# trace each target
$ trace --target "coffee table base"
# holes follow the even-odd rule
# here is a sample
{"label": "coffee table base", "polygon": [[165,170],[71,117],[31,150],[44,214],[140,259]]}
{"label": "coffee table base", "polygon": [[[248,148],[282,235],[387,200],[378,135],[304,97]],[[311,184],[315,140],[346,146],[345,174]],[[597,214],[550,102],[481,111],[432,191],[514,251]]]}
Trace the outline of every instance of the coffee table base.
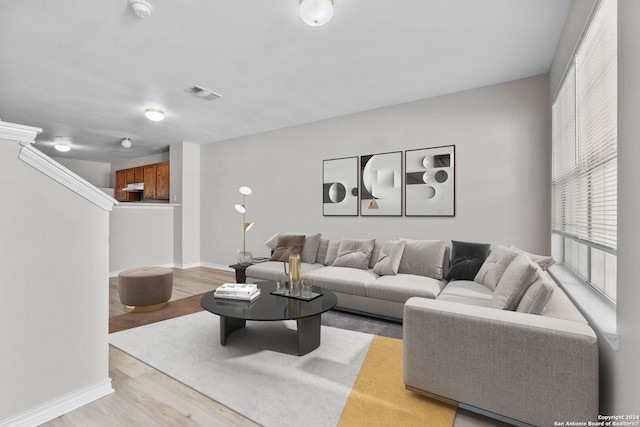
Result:
{"label": "coffee table base", "polygon": [[[319,347],[320,344],[321,314],[297,319],[297,339],[298,355],[302,356],[309,353]],[[246,327],[246,320],[242,319],[220,316],[220,345],[225,346],[229,335],[235,331]]]}

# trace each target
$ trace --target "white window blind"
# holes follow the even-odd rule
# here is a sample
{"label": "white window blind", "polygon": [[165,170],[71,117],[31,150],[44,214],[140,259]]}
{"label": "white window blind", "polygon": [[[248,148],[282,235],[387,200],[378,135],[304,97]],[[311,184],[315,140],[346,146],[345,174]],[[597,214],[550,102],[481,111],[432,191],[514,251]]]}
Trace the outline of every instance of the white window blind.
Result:
{"label": "white window blind", "polygon": [[615,280],[610,257],[615,256],[617,247],[617,0],[602,0],[588,27],[552,106],[552,232],[563,235],[565,263],[612,299],[615,300],[615,287],[601,282]]}

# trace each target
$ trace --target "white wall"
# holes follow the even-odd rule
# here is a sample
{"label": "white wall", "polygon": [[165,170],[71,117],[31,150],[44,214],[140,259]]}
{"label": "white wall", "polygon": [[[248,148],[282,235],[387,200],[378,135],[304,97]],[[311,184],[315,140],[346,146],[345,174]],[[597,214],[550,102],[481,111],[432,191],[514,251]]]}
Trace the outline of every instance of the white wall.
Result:
{"label": "white wall", "polygon": [[112,182],[111,164],[108,163],[82,160],[60,157],[54,157],[55,160],[83,178],[98,188],[110,188],[112,185],[111,180]]}
{"label": "white wall", "polygon": [[109,251],[109,270],[111,277],[121,271],[130,268],[149,266],[165,266],[170,267],[174,265],[173,250],[174,232],[173,228],[174,218],[174,207],[164,206],[136,206],[128,205],[118,205],[110,212]]}
{"label": "white wall", "polygon": [[0,182],[4,183],[3,202],[0,206],[0,264],[2,297],[0,305],[0,422],[86,388],[108,382],[108,237],[109,219],[107,213],[18,159],[19,146],[16,142],[0,140]]}
{"label": "white wall", "polygon": [[174,227],[174,263],[182,268],[200,265],[200,145],[186,142],[171,145],[171,202],[181,204],[175,208]]}
{"label": "white wall", "polygon": [[[247,220],[256,224],[247,234],[247,249],[258,255],[268,255],[263,242],[277,231],[322,232],[326,238],[352,237],[448,239],[513,244],[534,252],[549,252],[550,116],[547,76],[538,76],[503,84],[390,107],[202,146],[201,151],[202,261],[222,264],[235,262],[235,253],[242,245],[242,218],[232,207],[242,199],[237,189],[242,185],[252,186],[254,193],[247,197]],[[456,144],[456,218],[418,217],[322,217],[322,160],[327,159],[438,146]]]}
{"label": "white wall", "polygon": [[618,241],[617,274],[617,323],[620,340],[619,348],[617,352],[605,347],[601,357],[606,368],[605,375],[601,376],[604,382],[602,390],[602,411],[611,414],[638,414],[640,410],[640,370],[637,365],[640,355],[640,318],[638,314],[638,305],[640,301],[640,288],[638,284],[638,269],[640,233],[638,222],[640,215],[640,204],[638,186],[640,182],[640,169],[638,165],[640,158],[640,121],[638,117],[640,110],[640,9],[640,3],[636,0],[619,0],[618,21],[618,170]]}

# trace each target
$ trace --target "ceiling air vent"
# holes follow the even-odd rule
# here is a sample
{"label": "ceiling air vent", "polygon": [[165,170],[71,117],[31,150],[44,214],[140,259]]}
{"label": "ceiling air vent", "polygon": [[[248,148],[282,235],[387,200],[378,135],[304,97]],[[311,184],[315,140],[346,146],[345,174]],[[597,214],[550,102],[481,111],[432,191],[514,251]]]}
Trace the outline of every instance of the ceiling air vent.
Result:
{"label": "ceiling air vent", "polygon": [[196,85],[185,89],[185,91],[205,100],[212,101],[222,97],[222,95],[213,92],[209,90]]}

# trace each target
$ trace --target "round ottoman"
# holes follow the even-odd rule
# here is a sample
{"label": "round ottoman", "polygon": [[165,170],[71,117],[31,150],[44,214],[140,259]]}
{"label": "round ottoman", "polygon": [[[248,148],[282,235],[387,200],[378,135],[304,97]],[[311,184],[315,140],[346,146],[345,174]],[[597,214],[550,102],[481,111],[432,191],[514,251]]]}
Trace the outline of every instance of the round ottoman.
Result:
{"label": "round ottoman", "polygon": [[142,312],[157,310],[166,306],[172,294],[173,280],[173,272],[171,269],[159,267],[143,267],[125,270],[119,273],[118,278],[118,284],[120,300],[125,307],[125,311],[129,312],[133,311]]}

